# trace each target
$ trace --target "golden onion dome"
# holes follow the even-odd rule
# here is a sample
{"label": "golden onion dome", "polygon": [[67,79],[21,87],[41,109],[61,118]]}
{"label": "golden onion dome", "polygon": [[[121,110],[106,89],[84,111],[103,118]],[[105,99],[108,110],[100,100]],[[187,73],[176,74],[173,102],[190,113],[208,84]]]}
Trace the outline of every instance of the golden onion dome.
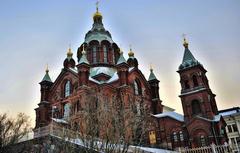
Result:
{"label": "golden onion dome", "polygon": [[131,48],[130,49],[129,54],[128,52],[129,57],[134,57],[134,53]]}
{"label": "golden onion dome", "polygon": [[99,11],[99,1],[97,1],[96,4],[96,11],[93,16],[94,19],[98,18],[102,18],[102,15]]}
{"label": "golden onion dome", "polygon": [[94,13],[93,17],[94,19],[97,18],[102,18],[102,14],[98,11]]}

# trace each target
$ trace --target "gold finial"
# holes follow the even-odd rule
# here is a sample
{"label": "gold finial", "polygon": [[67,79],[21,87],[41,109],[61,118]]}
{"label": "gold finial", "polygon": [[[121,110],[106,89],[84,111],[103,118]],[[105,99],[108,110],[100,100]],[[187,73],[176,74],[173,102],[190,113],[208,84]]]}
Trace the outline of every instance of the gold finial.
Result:
{"label": "gold finial", "polygon": [[129,45],[130,49],[129,54],[128,52],[129,57],[134,57],[134,52],[132,51],[132,47],[133,46]]}
{"label": "gold finial", "polygon": [[67,54],[68,57],[72,57],[73,54],[71,50],[71,44],[69,44],[69,46]]}
{"label": "gold finial", "polygon": [[45,70],[47,74],[49,72],[48,63],[46,66],[46,70]]}
{"label": "gold finial", "polygon": [[95,18],[98,17],[102,17],[101,13],[99,11],[99,2],[101,1],[97,0],[96,5],[96,12],[93,17]]}
{"label": "gold finial", "polygon": [[119,47],[118,50],[119,48],[119,53],[122,54],[123,52],[121,47],[123,46],[120,44],[119,43]]}
{"label": "gold finial", "polygon": [[99,0],[97,0],[96,5],[96,12],[98,12],[99,6]]}
{"label": "gold finial", "polygon": [[123,52],[121,48],[119,48],[119,53],[122,54],[123,54]]}
{"label": "gold finial", "polygon": [[85,48],[85,44],[83,44],[83,48],[82,53],[83,54],[85,55],[86,53]]}
{"label": "gold finial", "polygon": [[151,73],[153,71],[153,67],[151,62],[150,64],[150,69]]}
{"label": "gold finial", "polygon": [[183,36],[183,46],[186,48],[188,48],[188,43],[186,39],[186,34],[181,35]]}

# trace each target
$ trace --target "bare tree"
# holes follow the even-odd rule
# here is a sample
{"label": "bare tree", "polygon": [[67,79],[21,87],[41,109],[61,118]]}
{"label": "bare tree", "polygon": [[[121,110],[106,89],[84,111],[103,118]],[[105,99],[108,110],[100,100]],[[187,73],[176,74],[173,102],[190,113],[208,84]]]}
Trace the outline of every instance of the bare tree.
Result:
{"label": "bare tree", "polygon": [[108,153],[116,152],[121,153],[127,152],[130,145],[141,145],[145,143],[146,135],[149,129],[149,124],[151,119],[148,105],[144,101],[143,97],[129,97],[127,102],[123,100],[121,93],[117,94],[113,96],[105,95],[100,92],[93,92],[89,91],[89,92],[82,96],[82,108],[79,114],[80,118],[78,132],[79,130],[79,138],[85,147],[89,149],[85,151],[88,152],[92,150],[101,151]]}
{"label": "bare tree", "polygon": [[6,148],[17,143],[25,136],[31,131],[30,120],[29,116],[24,115],[26,114],[20,113],[18,114],[16,118],[10,118],[5,112],[4,114],[0,114],[0,153],[6,152]]}

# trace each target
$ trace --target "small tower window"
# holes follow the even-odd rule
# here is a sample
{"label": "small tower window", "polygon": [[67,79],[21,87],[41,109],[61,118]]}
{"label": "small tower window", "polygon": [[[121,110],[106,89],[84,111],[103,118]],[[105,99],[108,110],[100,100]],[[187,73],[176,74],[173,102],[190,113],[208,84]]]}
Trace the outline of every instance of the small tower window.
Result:
{"label": "small tower window", "polygon": [[65,97],[68,97],[70,94],[71,88],[71,84],[69,80],[68,80],[65,85]]}
{"label": "small tower window", "polygon": [[184,141],[184,136],[182,131],[179,132],[180,141]]}
{"label": "small tower window", "polygon": [[189,89],[190,87],[189,82],[190,81],[186,80],[185,79],[184,84],[185,89]]}
{"label": "small tower window", "polygon": [[201,109],[200,104],[198,100],[193,100],[192,103],[192,113],[193,115],[197,115],[201,113]]}
{"label": "small tower window", "polygon": [[97,47],[95,46],[93,46],[93,63],[96,63],[97,61]]}
{"label": "small tower window", "polygon": [[113,48],[112,52],[113,50],[112,56],[113,64],[115,64],[115,53]]}
{"label": "small tower window", "polygon": [[175,132],[173,132],[173,138],[174,142],[177,142],[178,140],[177,133]]}
{"label": "small tower window", "polygon": [[205,136],[201,135],[200,138],[200,143],[201,147],[207,146],[206,145],[206,140]]}
{"label": "small tower window", "polygon": [[104,59],[104,63],[107,63],[107,48],[105,44],[103,47]]}
{"label": "small tower window", "polygon": [[137,80],[134,80],[133,84],[134,82],[134,91],[135,95],[141,95],[141,89],[140,82],[139,84]]}
{"label": "small tower window", "polygon": [[192,79],[193,81],[194,87],[200,86],[199,85],[196,75],[193,75]]}

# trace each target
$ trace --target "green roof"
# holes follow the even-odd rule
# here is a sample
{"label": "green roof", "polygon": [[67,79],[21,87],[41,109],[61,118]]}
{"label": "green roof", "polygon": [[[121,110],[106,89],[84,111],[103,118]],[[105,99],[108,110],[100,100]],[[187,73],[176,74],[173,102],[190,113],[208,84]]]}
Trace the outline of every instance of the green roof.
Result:
{"label": "green roof", "polygon": [[158,80],[153,72],[152,68],[150,71],[150,75],[149,76],[148,81],[154,80]]}
{"label": "green roof", "polygon": [[124,58],[123,53],[121,53],[119,58],[117,62],[117,65],[123,63],[127,63],[126,59]]}
{"label": "green roof", "polygon": [[196,60],[189,49],[187,48],[185,48],[184,55],[182,63],[187,62],[185,61]]}
{"label": "green roof", "polygon": [[189,47],[185,47],[185,49],[183,59],[181,65],[179,66],[179,70],[185,69],[191,67],[198,65],[201,65],[202,66],[195,58],[191,52],[188,48]]}
{"label": "green roof", "polygon": [[90,31],[89,30],[85,36],[85,43],[88,43],[92,41],[92,40],[96,40],[100,42],[104,40],[106,40],[110,42],[110,43],[114,43],[113,42],[110,32],[105,29],[104,26],[102,22],[102,18],[98,19],[100,20],[94,20],[94,22],[92,26],[92,29]]}
{"label": "green roof", "polygon": [[46,73],[41,82],[45,81],[52,82],[52,81],[48,73],[48,71],[46,71]]}
{"label": "green roof", "polygon": [[79,64],[84,64],[82,63],[89,64],[89,61],[87,59],[85,54],[82,54],[82,55],[78,63]]}

